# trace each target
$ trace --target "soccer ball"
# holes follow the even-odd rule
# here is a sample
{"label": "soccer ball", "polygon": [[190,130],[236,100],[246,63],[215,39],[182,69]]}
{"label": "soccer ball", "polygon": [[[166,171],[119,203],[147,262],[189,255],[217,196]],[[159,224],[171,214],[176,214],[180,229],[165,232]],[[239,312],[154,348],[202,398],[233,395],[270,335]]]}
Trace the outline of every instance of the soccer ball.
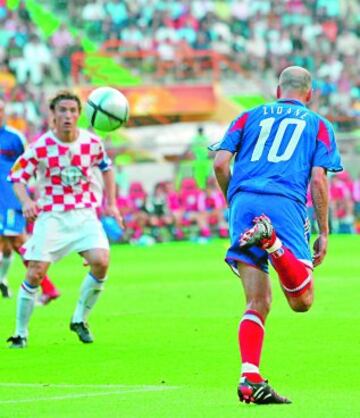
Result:
{"label": "soccer ball", "polygon": [[117,89],[110,87],[99,87],[92,91],[89,96],[85,105],[85,114],[89,122],[92,127],[101,131],[110,132],[117,129],[127,122],[129,117],[129,103],[125,96]]}

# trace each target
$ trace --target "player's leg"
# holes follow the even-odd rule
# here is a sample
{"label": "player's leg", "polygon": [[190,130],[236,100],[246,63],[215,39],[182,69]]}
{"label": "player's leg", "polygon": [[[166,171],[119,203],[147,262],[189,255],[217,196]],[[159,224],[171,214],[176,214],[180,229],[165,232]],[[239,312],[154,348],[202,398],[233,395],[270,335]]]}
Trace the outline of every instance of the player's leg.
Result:
{"label": "player's leg", "polygon": [[[40,286],[42,290],[42,294],[40,300],[41,304],[46,304],[54,300],[60,296],[60,292],[56,288],[47,275],[45,275],[40,283]],[[11,243],[12,247],[21,257],[26,267],[28,262],[23,259],[23,253],[22,248],[26,240],[25,234],[20,234],[15,236],[11,237]]]}
{"label": "player's leg", "polygon": [[259,369],[265,326],[265,321],[270,310],[271,302],[271,289],[268,274],[255,267],[241,263],[237,263],[238,273],[243,285],[246,302],[246,309],[240,323],[238,336],[242,362],[241,377],[245,377],[256,383],[258,383],[264,380],[261,375]]}
{"label": "player's leg", "polygon": [[98,248],[81,252],[81,254],[90,266],[90,271],[84,279],[80,291],[80,296],[74,313],[71,320],[70,329],[76,332],[82,342],[87,343],[94,342],[87,325],[87,320],[90,313],[96,303],[103,288],[109,263],[109,250],[102,248]]}
{"label": "player's leg", "polygon": [[290,306],[294,311],[301,312],[309,310],[313,301],[313,288],[312,271],[310,267],[296,257],[293,252],[288,246],[284,245],[282,241],[277,235],[270,219],[264,215],[254,218],[254,226],[243,233],[240,239],[240,246],[244,247],[253,245],[257,245],[268,253],[270,260],[280,279],[281,285]]}
{"label": "player's leg", "polygon": [[239,329],[239,342],[242,361],[241,379],[238,388],[238,396],[241,401],[259,403],[288,403],[288,400],[278,395],[263,378],[259,370],[266,318],[270,309],[271,301],[271,291],[268,273],[268,257],[267,252],[256,246],[244,247],[239,246],[239,240],[243,232],[249,228],[257,210],[258,205],[262,205],[262,197],[253,194],[239,193],[232,201],[229,212],[229,228],[231,244],[227,251],[226,261],[233,270],[242,280],[247,304]]}
{"label": "player's leg", "polygon": [[28,326],[35,302],[36,294],[41,281],[46,273],[50,265],[50,262],[34,261],[29,261],[25,280],[23,282],[20,287],[17,300],[16,319],[16,326],[15,335],[7,340],[11,343],[10,348],[22,348],[26,346],[28,334]]}
{"label": "player's leg", "polygon": [[7,279],[7,274],[11,264],[13,258],[12,255],[12,251],[11,244],[8,237],[2,236],[1,239],[1,243],[2,257],[0,263],[0,291],[3,297],[7,298],[11,297],[11,294]]}
{"label": "player's leg", "polygon": [[246,247],[255,245],[266,251],[269,255],[270,260],[278,274],[282,288],[292,309],[298,312],[303,312],[309,310],[313,301],[312,259],[309,246],[310,230],[306,207],[298,202],[279,196],[272,196],[264,200],[265,204],[260,207],[260,214],[265,212],[266,215],[254,217],[253,226],[245,231],[240,238],[240,245]]}
{"label": "player's leg", "polygon": [[[3,255],[4,255],[1,267],[0,276],[0,281],[7,286],[6,279],[6,275],[11,263],[12,259],[13,241],[17,239],[18,236],[22,234],[25,228],[25,219],[21,211],[13,209],[10,207],[2,207],[0,216],[2,220],[1,225],[1,233],[3,236],[3,245],[4,243]],[[0,286],[4,289],[5,291],[4,286]]]}
{"label": "player's leg", "polygon": [[247,403],[253,402],[258,404],[283,403],[290,403],[289,400],[279,395],[271,388],[267,382],[261,375],[259,369],[265,330],[265,321],[270,310],[271,304],[271,289],[268,274],[258,268],[238,262],[237,265],[237,271],[242,281],[246,300],[246,309],[241,320],[239,328],[238,337],[242,363],[240,381],[238,388],[238,395],[240,400]]}

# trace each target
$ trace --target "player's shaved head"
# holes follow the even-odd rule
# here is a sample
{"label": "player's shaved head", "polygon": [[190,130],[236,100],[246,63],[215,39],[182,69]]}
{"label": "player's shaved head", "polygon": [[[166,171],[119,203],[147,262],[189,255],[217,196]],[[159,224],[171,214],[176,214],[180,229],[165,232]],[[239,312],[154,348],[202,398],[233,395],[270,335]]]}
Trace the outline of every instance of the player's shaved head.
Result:
{"label": "player's shaved head", "polygon": [[284,69],[281,73],[279,79],[279,85],[283,91],[297,91],[306,92],[311,89],[311,74],[304,68],[297,66],[292,66]]}
{"label": "player's shaved head", "polygon": [[279,82],[277,90],[277,98],[291,98],[299,100],[306,103],[310,101],[312,92],[312,82],[311,75],[308,70],[302,67],[296,66],[292,66],[284,69],[281,73],[279,78]]}

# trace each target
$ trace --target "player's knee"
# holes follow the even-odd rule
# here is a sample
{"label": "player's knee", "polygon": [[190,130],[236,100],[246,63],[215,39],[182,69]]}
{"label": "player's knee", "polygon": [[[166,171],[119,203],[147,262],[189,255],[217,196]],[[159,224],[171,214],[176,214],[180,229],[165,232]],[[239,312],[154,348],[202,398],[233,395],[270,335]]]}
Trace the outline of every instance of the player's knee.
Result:
{"label": "player's knee", "polygon": [[100,271],[106,273],[109,263],[109,255],[105,252],[98,255],[91,264],[92,267],[98,271]]}
{"label": "player's knee", "polygon": [[27,275],[27,280],[31,285],[36,286],[40,285],[41,281],[44,277],[46,273],[46,271],[42,265],[38,264],[34,264],[30,263],[28,268]]}
{"label": "player's knee", "polygon": [[301,295],[297,297],[293,297],[288,299],[290,307],[296,312],[305,312],[309,311],[313,303],[313,294],[311,291],[307,291]]}

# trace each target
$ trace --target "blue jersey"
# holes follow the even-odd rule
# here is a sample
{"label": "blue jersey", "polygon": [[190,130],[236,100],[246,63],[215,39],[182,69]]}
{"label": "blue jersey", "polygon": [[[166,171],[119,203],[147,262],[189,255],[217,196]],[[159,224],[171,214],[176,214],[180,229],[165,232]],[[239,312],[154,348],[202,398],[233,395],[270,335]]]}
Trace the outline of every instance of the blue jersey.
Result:
{"label": "blue jersey", "polygon": [[257,107],[242,114],[232,122],[223,139],[215,149],[228,151],[235,154],[233,172],[229,185],[227,198],[230,203],[236,193],[243,191],[264,194],[272,194],[284,196],[305,203],[307,189],[313,167],[322,167],[329,171],[337,172],[342,170],[340,158],[336,145],[334,132],[330,122],[305,107],[301,102],[296,100],[281,99],[276,102]]}
{"label": "blue jersey", "polygon": [[0,127],[0,210],[10,209],[21,210],[21,205],[15,194],[11,183],[7,181],[7,177],[9,174],[12,167],[19,156],[24,152],[26,141],[24,136],[18,131],[5,125]]}

